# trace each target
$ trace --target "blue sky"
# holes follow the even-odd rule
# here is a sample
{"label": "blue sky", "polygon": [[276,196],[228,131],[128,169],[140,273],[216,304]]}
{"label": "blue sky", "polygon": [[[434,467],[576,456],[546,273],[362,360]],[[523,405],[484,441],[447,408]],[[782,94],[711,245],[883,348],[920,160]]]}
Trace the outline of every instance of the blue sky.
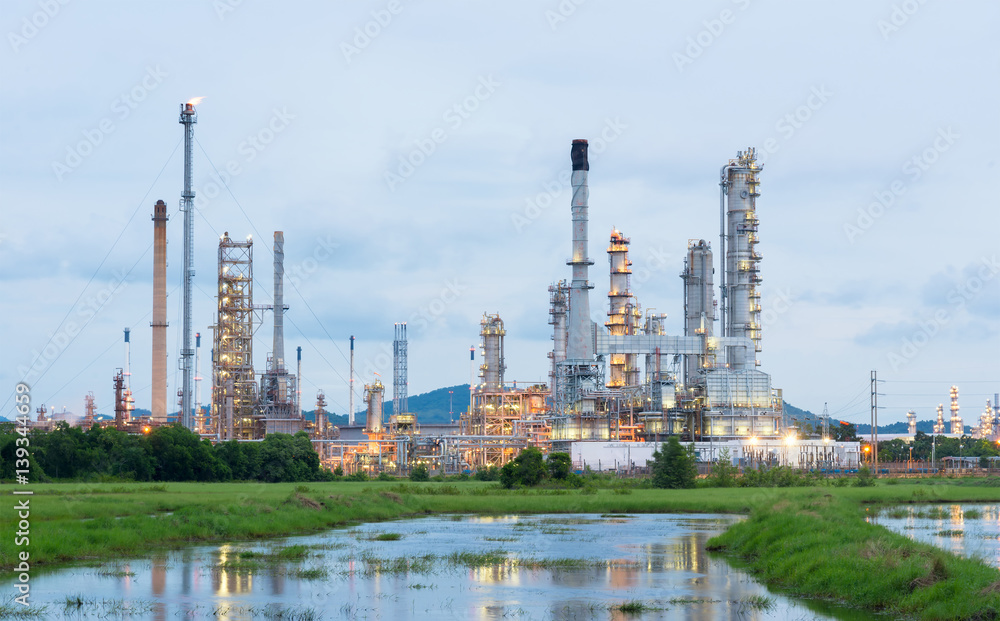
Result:
{"label": "blue sky", "polygon": [[[595,319],[603,322],[608,282],[605,246],[613,225],[631,237],[637,295],[643,307],[668,313],[672,333],[681,332],[681,266],[688,239],[718,240],[718,169],[747,145],[757,146],[765,162],[759,204],[765,328],[761,364],[792,404],[857,422],[868,421],[868,372],[879,369],[883,421],[903,420],[907,408],[928,419],[957,383],[966,423],[974,423],[987,398],[1000,389],[1000,275],[996,195],[1000,5],[990,2],[847,1],[836,3],[753,2],[372,2],[81,2],[38,0],[2,4],[0,188],[4,216],[0,222],[0,385],[6,394],[27,373],[34,401],[80,412],[86,392],[94,391],[100,412],[111,411],[113,370],[123,364],[122,327],[131,326],[133,385],[140,408],[149,403],[152,205],[162,198],[169,208],[169,394],[176,393],[180,319],[181,216],[177,211],[182,169],[177,104],[201,95],[195,147],[196,249],[195,325],[206,335],[213,318],[217,239],[222,232],[255,238],[256,302],[270,303],[272,231],[284,230],[287,271],[286,358],[302,345],[305,402],[322,388],[337,413],[347,410],[348,337],[356,335],[358,380],[391,376],[392,323],[409,321],[410,394],[469,381],[468,352],[483,312],[499,312],[506,323],[508,379],[544,380],[548,366],[547,285],[569,275],[569,144],[574,137],[591,139],[591,258]],[[258,332],[256,359],[261,369],[270,346],[270,320]]]}

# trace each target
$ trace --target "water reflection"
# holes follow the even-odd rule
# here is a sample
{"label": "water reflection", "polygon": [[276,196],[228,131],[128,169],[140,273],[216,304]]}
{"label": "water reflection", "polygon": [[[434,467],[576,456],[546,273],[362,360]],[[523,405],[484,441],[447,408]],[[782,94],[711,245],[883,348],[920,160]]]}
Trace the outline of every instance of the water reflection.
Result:
{"label": "water reflection", "polygon": [[908,505],[900,507],[887,507],[878,514],[869,518],[869,522],[875,523],[915,540],[931,544],[957,555],[981,559],[995,567],[1000,568],[1000,505],[951,504],[947,505]]}
{"label": "water reflection", "polygon": [[[625,602],[640,602],[647,607],[642,619],[783,619],[844,618],[841,610],[816,611],[796,601],[769,592],[744,571],[705,551],[705,542],[740,517],[647,515],[602,519],[595,516],[555,516],[440,517],[362,525],[355,528],[268,542],[193,547],[129,564],[118,578],[91,572],[82,577],[68,570],[37,577],[32,586],[39,599],[59,603],[69,594],[82,593],[99,599],[147,602],[146,613],[129,615],[132,619],[205,618],[243,619],[324,616],[328,618],[461,619],[549,618],[554,619],[636,619],[618,608]],[[307,558],[289,562],[277,552],[293,544],[309,548]],[[766,610],[753,607],[751,597],[769,598],[774,607]],[[399,540],[380,541],[375,535],[386,532],[399,533]],[[1000,523],[995,511],[992,523]]]}

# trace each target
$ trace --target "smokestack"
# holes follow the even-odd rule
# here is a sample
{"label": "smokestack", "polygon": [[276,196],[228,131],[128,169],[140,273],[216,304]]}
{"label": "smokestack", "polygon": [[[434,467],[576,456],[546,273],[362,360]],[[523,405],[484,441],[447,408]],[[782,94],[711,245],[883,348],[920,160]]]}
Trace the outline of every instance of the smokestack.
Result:
{"label": "smokestack", "polygon": [[567,340],[567,359],[571,360],[591,362],[594,356],[593,335],[593,323],[590,317],[589,298],[589,291],[592,287],[588,281],[589,266],[595,264],[588,257],[588,218],[589,198],[588,175],[589,168],[587,139],[573,140],[571,150],[572,171],[571,184],[573,193],[571,205],[573,228],[573,256],[568,265],[572,266],[572,280],[570,288],[569,315]]}
{"label": "smokestack", "polygon": [[166,316],[166,224],[168,219],[165,202],[160,200],[155,204],[152,219],[154,223],[153,295],[152,334],[152,388],[151,417],[154,422],[166,423],[167,415],[167,367],[166,334],[167,325]]}
{"label": "smokestack", "polygon": [[302,350],[301,346],[296,347],[297,355],[297,371],[296,394],[296,410],[297,414],[300,418],[304,417],[301,404],[302,374],[301,375],[302,365]]}
{"label": "smokestack", "polygon": [[124,369],[125,385],[126,390],[130,390],[130,331],[130,327],[124,327],[124,334],[125,356],[125,367]]}
{"label": "smokestack", "polygon": [[272,353],[274,362],[274,371],[279,372],[284,370],[283,311],[284,313],[283,292],[283,231],[274,231],[274,238],[274,316]]}
{"label": "smokestack", "polygon": [[194,208],[193,201],[195,194],[192,188],[192,162],[194,125],[197,121],[197,113],[192,101],[181,105],[179,121],[184,127],[184,186],[180,206],[184,214],[183,299],[183,344],[180,357],[182,376],[182,381],[179,422],[190,430],[193,426],[192,415],[192,365],[194,354],[192,347],[192,286],[195,273],[193,256],[194,248],[193,240],[194,230],[193,212]]}
{"label": "smokestack", "polygon": [[201,399],[200,386],[202,379],[200,371],[200,355],[201,337],[200,332],[195,334],[195,339],[196,343],[195,347],[194,374],[194,392],[195,398],[194,419],[195,429],[200,433],[204,431],[204,426],[202,418]]}
{"label": "smokestack", "polygon": [[355,417],[354,394],[353,388],[354,380],[354,346],[355,338],[352,334],[350,338],[350,372],[349,387],[350,391],[349,400],[349,425],[351,426],[355,425]]}

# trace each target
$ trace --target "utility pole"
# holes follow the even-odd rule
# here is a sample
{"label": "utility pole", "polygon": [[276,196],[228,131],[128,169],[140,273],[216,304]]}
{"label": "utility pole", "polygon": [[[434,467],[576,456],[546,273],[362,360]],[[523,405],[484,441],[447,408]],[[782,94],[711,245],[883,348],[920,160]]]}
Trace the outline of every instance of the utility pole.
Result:
{"label": "utility pole", "polygon": [[872,454],[875,471],[875,476],[878,477],[878,442],[877,419],[878,402],[877,401],[877,370],[872,370],[870,378],[871,388],[871,434]]}

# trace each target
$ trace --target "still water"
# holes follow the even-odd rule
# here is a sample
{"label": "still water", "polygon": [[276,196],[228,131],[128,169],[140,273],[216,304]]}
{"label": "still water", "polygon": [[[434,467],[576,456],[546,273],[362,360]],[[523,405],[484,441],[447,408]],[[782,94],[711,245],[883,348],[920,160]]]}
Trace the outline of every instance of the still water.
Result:
{"label": "still water", "polygon": [[866,619],[872,617],[825,603],[792,599],[769,591],[742,569],[705,552],[705,541],[741,517],[720,515],[559,515],[505,516],[440,516],[366,524],[309,535],[272,540],[186,548],[143,559],[64,569],[32,578],[34,605],[47,604],[44,618],[221,619],[482,619],[706,619]]}
{"label": "still water", "polygon": [[868,519],[875,523],[919,541],[931,544],[960,556],[981,559],[994,567],[1000,568],[1000,504],[943,504],[939,505],[911,505],[887,508]]}

